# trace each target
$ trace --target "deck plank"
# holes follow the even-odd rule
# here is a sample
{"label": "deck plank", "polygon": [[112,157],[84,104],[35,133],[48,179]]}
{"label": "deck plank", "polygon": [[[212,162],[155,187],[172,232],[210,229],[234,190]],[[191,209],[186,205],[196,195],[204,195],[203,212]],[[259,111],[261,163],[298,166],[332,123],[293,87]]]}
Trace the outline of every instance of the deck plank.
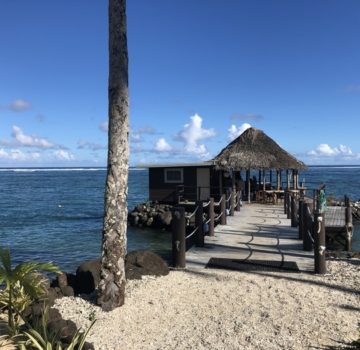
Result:
{"label": "deck plank", "polygon": [[240,212],[235,212],[235,215],[227,218],[229,224],[216,226],[214,237],[205,236],[205,247],[192,247],[186,254],[186,263],[188,268],[205,268],[210,259],[227,259],[230,261],[247,260],[264,260],[274,262],[295,262],[301,271],[314,271],[314,258],[312,252],[304,252],[302,249],[302,241],[298,239],[298,228],[290,228],[290,221],[283,212],[283,206],[268,204],[258,204],[246,204],[242,207]]}

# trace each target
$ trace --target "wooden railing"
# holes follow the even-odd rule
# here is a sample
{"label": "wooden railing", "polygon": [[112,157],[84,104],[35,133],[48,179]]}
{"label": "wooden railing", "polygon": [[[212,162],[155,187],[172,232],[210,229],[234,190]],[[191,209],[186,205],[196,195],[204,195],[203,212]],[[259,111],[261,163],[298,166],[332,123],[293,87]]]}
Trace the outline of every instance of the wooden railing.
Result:
{"label": "wooden railing", "polygon": [[[229,195],[223,194],[219,200],[220,201],[215,202],[213,196],[207,201],[196,201],[195,208],[191,214],[185,216],[185,207],[179,205],[174,207],[172,215],[172,263],[174,268],[186,268],[186,249],[191,247],[190,241],[194,242],[196,246],[203,247],[205,240],[204,235],[214,236],[214,229],[216,222],[222,225],[226,225],[226,220],[227,214],[234,215],[235,210],[240,211],[241,192],[232,191]],[[194,225],[189,225],[193,218],[195,219]],[[215,208],[219,208],[216,217]],[[207,215],[206,220],[204,217],[205,210]],[[230,206],[229,208],[225,207],[228,205]]]}
{"label": "wooden railing", "polygon": [[[313,198],[305,197],[302,192],[298,193],[286,192],[284,202],[284,212],[291,221],[291,227],[298,227],[298,238],[303,240],[303,251],[310,251],[314,250],[314,255],[315,273],[324,274],[326,273],[326,261],[325,257],[326,243],[326,231],[325,212],[320,212],[319,197],[319,190],[317,189],[313,191]],[[345,225],[347,232],[347,238],[346,245],[347,250],[351,250],[351,243],[352,235],[350,232],[352,228],[352,213],[349,198],[345,195]]]}

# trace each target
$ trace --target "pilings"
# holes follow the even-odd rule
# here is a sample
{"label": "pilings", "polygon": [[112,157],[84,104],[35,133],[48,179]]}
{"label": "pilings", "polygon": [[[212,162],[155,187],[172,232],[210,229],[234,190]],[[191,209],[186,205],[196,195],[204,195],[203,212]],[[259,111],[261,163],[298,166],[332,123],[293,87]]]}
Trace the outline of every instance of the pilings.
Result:
{"label": "pilings", "polygon": [[185,254],[186,248],[186,242],[185,237],[186,231],[185,208],[181,207],[175,207],[172,214],[172,249],[173,267],[178,268],[185,268],[186,264]]}
{"label": "pilings", "polygon": [[326,248],[325,225],[325,217],[324,213],[319,211],[315,211],[314,214],[314,251],[315,269],[315,273],[320,274],[326,274],[326,259],[325,254]]}
{"label": "pilings", "polygon": [[345,196],[345,215],[346,235],[346,249],[347,251],[351,251],[352,249],[352,238],[353,234],[352,215],[352,210],[350,205],[350,201],[348,196]]}

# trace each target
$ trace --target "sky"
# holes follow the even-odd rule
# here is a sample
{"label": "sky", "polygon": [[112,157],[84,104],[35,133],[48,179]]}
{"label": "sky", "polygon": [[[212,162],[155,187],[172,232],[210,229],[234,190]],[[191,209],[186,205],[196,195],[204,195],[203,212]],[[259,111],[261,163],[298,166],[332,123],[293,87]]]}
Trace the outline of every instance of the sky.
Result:
{"label": "sky", "polygon": [[[249,126],[261,129],[282,147],[309,165],[324,164],[360,164],[360,0],[129,0],[127,4],[130,108],[130,166],[137,166],[145,163],[196,162],[210,159]],[[70,0],[54,1],[2,0],[0,6],[0,167],[106,166],[107,156],[108,5],[106,0]]]}

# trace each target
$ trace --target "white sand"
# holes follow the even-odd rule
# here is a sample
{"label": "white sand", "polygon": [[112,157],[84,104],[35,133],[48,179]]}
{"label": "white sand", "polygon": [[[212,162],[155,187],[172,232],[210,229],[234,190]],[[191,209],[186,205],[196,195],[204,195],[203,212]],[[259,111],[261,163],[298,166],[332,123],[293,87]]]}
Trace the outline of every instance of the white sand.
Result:
{"label": "white sand", "polygon": [[169,276],[157,278],[150,277],[140,281],[129,281],[127,288],[126,305],[106,314],[97,307],[79,298],[65,298],[58,300],[56,304],[65,318],[73,319],[79,326],[88,326],[90,314],[95,313],[97,320],[88,338],[98,350],[183,349],[268,349],[307,349],[320,346],[338,345],[337,341],[352,341],[358,338],[357,326],[360,319],[360,261],[329,261],[328,266],[329,275],[317,276],[312,274],[256,271],[250,272],[235,272],[220,270],[210,270],[172,271]]}

